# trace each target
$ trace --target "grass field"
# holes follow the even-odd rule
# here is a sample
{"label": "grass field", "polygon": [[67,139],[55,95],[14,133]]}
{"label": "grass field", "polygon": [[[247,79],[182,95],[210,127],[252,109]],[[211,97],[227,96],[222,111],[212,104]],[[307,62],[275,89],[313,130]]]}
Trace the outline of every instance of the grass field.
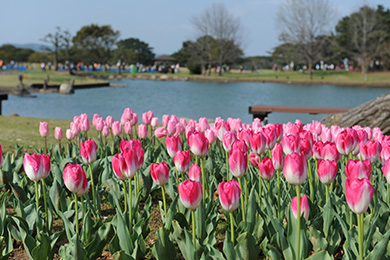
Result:
{"label": "grass field", "polygon": [[[265,81],[287,83],[318,84],[334,84],[380,86],[390,86],[390,71],[380,72],[373,72],[368,74],[368,80],[364,82],[364,75],[359,72],[353,71],[348,72],[344,71],[314,71],[312,80],[309,78],[306,72],[292,71],[285,71],[285,72],[269,70],[259,70],[255,72],[232,70],[220,76],[212,72],[210,76],[196,75],[190,74],[187,68],[182,68],[181,73],[171,74],[147,73],[139,73],[135,76],[146,78],[165,75],[173,79],[178,78],[190,78],[196,80],[225,81]],[[104,82],[99,78],[106,79],[117,76],[116,72],[82,72],[84,76],[77,76],[78,71],[74,77],[67,72],[61,71],[37,71],[30,71],[20,72],[16,71],[6,72],[0,72],[0,87],[4,90],[11,89],[19,84],[18,75],[23,73],[23,84],[28,85],[34,83],[43,83],[46,78],[49,78],[49,84],[55,84],[68,83],[74,80],[76,84],[90,84]],[[120,77],[130,77],[131,73],[122,73]]]}

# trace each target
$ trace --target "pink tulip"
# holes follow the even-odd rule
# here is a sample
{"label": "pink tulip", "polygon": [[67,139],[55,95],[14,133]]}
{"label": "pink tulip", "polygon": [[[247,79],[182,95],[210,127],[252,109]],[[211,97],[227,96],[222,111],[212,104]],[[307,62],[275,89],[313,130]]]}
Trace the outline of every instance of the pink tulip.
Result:
{"label": "pink tulip", "polygon": [[185,128],[185,135],[187,139],[188,139],[191,134],[195,132],[195,128],[191,125],[187,125]]}
{"label": "pink tulip", "polygon": [[[304,218],[307,222],[309,218],[310,209],[308,199],[305,193],[304,195],[300,197],[300,213],[302,216],[302,213]],[[298,212],[297,205],[297,196],[296,196],[292,198],[291,204],[292,212],[295,218],[297,218],[297,210]]]}
{"label": "pink tulip", "polygon": [[254,118],[252,122],[252,128],[255,133],[256,133],[262,128],[261,121],[259,118]]}
{"label": "pink tulip", "polygon": [[168,115],[163,115],[162,120],[163,127],[164,125],[166,128],[170,119],[170,116]]}
{"label": "pink tulip", "polygon": [[385,176],[388,183],[390,183],[390,160],[386,160],[386,162],[385,162],[383,167],[381,168],[383,173]]}
{"label": "pink tulip", "polygon": [[241,193],[240,185],[239,184],[236,180],[233,179],[227,182],[223,182],[219,183],[218,188],[219,197],[221,205],[223,209],[229,212],[233,212],[239,206],[239,202]]}
{"label": "pink tulip", "polygon": [[380,153],[380,160],[382,164],[383,165],[384,165],[386,161],[390,158],[390,144],[388,143],[386,143],[382,142],[382,149]]}
{"label": "pink tulip", "polygon": [[24,170],[27,176],[33,181],[38,181],[42,179],[44,179],[49,175],[50,171],[50,157],[49,155],[41,154],[31,154],[25,153],[25,155],[23,161]]}
{"label": "pink tulip", "polygon": [[68,190],[80,196],[84,195],[85,193],[88,189],[88,181],[85,173],[81,166],[78,164],[68,164],[65,168],[63,172],[63,177],[64,183]]}
{"label": "pink tulip", "polygon": [[109,134],[109,127],[108,126],[104,126],[102,131],[102,135],[105,137],[107,137]]}
{"label": "pink tulip", "polygon": [[126,177],[125,173],[127,170],[127,165],[125,159],[122,154],[115,154],[112,158],[112,162],[111,160],[113,170],[116,177],[120,179],[121,180],[127,180],[127,175]]}
{"label": "pink tulip", "polygon": [[241,140],[245,142],[248,148],[252,147],[251,146],[251,137],[252,135],[251,130],[245,130],[243,129],[239,131],[237,135],[237,139]]}
{"label": "pink tulip", "polygon": [[242,120],[238,118],[237,119],[233,119],[231,120],[229,125],[230,125],[231,132],[232,131],[236,133],[240,130],[242,129]]}
{"label": "pink tulip", "polygon": [[63,138],[63,134],[62,129],[61,127],[56,127],[54,131],[54,135],[56,140],[61,140]]}
{"label": "pink tulip", "polygon": [[201,182],[201,168],[196,164],[192,164],[192,165],[189,170],[188,173],[188,175],[189,179],[199,182]]}
{"label": "pink tulip", "polygon": [[167,129],[166,131],[165,127],[158,127],[155,131],[155,135],[157,138],[161,138],[166,136],[167,134]]}
{"label": "pink tulip", "polygon": [[89,131],[90,127],[89,119],[87,115],[86,115],[81,118],[79,126],[80,126],[80,131],[87,132]]}
{"label": "pink tulip", "polygon": [[199,206],[202,201],[202,187],[200,182],[194,181],[189,179],[179,184],[178,190],[181,201],[184,206],[189,209],[194,210]]}
{"label": "pink tulip", "polygon": [[336,144],[332,142],[325,142],[321,150],[321,155],[322,159],[326,160],[330,160],[332,161],[334,160],[339,161],[340,157]]}
{"label": "pink tulip", "polygon": [[231,149],[239,149],[243,152],[247,153],[248,152],[248,148],[246,144],[243,140],[235,140],[232,145]]}
{"label": "pink tulip", "polygon": [[302,139],[307,139],[310,143],[311,147],[312,146],[314,142],[313,135],[311,132],[303,130],[303,131],[299,133],[299,138]]}
{"label": "pink tulip", "polygon": [[70,123],[70,128],[71,130],[76,136],[80,134],[80,128],[78,124],[73,122]]}
{"label": "pink tulip", "polygon": [[259,157],[256,153],[252,152],[250,152],[249,155],[249,162],[253,167],[257,167],[259,162]]}
{"label": "pink tulip", "polygon": [[351,153],[353,149],[354,141],[353,136],[352,136],[345,130],[344,130],[337,135],[336,140],[336,144],[338,152],[343,155],[347,155]]}
{"label": "pink tulip", "polygon": [[261,160],[261,161],[258,165],[261,177],[266,180],[269,181],[274,177],[275,171],[275,170],[272,163],[272,159],[266,157]]}
{"label": "pink tulip", "polygon": [[279,171],[283,169],[284,161],[284,157],[283,150],[281,144],[277,143],[273,149],[272,152],[272,162],[273,166],[276,171]]}
{"label": "pink tulip", "polygon": [[151,174],[153,180],[157,185],[161,186],[165,185],[168,181],[169,177],[169,170],[167,164],[164,162],[160,163],[152,163],[150,168]]}
{"label": "pink tulip", "polygon": [[97,127],[96,126],[98,117],[99,118],[101,117],[99,115],[95,113],[93,116],[92,121],[93,126]]}
{"label": "pink tulip", "polygon": [[368,138],[367,136],[368,140],[371,139],[372,139],[372,129],[369,127],[364,127],[363,129],[367,132]]}
{"label": "pink tulip", "polygon": [[380,142],[381,142],[384,136],[380,128],[379,127],[375,127],[374,129],[373,127],[372,134],[372,138],[377,141]]}
{"label": "pink tulip", "polygon": [[96,119],[96,123],[95,126],[96,130],[100,132],[101,131],[102,131],[104,126],[104,122],[103,118],[100,117]]}
{"label": "pink tulip", "polygon": [[183,123],[179,122],[180,123],[176,124],[176,130],[174,134],[175,136],[179,136],[185,133],[185,125],[184,127]]}
{"label": "pink tulip", "polygon": [[266,146],[266,138],[262,132],[261,131],[257,133],[254,133],[251,138],[251,145],[252,151],[259,155],[260,155],[263,153],[264,153]]}
{"label": "pink tulip", "polygon": [[268,150],[272,150],[276,143],[277,139],[276,131],[274,126],[272,125],[270,125],[263,128],[263,133],[266,139],[266,149]]}
{"label": "pink tulip", "polygon": [[124,125],[124,130],[125,134],[130,135],[132,134],[132,127],[130,121],[126,121]]}
{"label": "pink tulip", "polygon": [[75,135],[73,131],[70,130],[72,129],[67,129],[66,134],[66,138],[69,140],[73,140],[75,137]]}
{"label": "pink tulip", "polygon": [[325,160],[319,159],[318,163],[317,164],[317,168],[318,176],[320,180],[323,184],[328,185],[332,183],[336,176],[337,172],[337,163],[335,160],[331,161],[329,160]]}
{"label": "pink tulip", "polygon": [[352,179],[356,178],[359,179],[366,178],[370,180],[371,174],[371,164],[370,162],[367,158],[365,161],[355,160],[348,160],[346,165],[345,168],[345,173],[347,177],[348,178]]}
{"label": "pink tulip", "polygon": [[148,134],[146,125],[143,124],[139,124],[138,127],[138,135],[140,139],[144,139],[146,138]]}
{"label": "pink tulip", "polygon": [[209,129],[210,129],[210,126],[207,119],[208,118],[202,117],[199,119],[200,131],[204,132]]}
{"label": "pink tulip", "polygon": [[179,124],[180,122],[185,128],[187,126],[187,122],[185,118],[182,118],[179,120]]}
{"label": "pink tulip", "polygon": [[122,134],[122,126],[119,121],[115,121],[114,123],[113,121],[112,128],[112,133],[114,136],[118,136]]}
{"label": "pink tulip", "polygon": [[189,168],[190,163],[191,159],[191,155],[189,150],[184,151],[180,150],[177,150],[173,158],[173,161],[177,170],[182,173],[185,173]]}
{"label": "pink tulip", "polygon": [[300,152],[304,154],[305,154],[306,159],[309,159],[311,156],[312,147],[310,141],[307,139],[300,139]]}
{"label": "pink tulip", "polygon": [[329,142],[333,141],[331,130],[325,127],[322,130],[321,136],[321,140],[324,142],[329,141]]}
{"label": "pink tulip", "polygon": [[362,141],[364,143],[368,141],[368,136],[367,132],[363,129],[357,129],[356,131],[359,145]]}
{"label": "pink tulip", "polygon": [[40,134],[42,137],[46,137],[49,136],[49,127],[47,122],[40,122],[40,129],[39,127]]}
{"label": "pink tulip", "polygon": [[123,113],[121,117],[121,124],[123,125],[127,122],[131,121],[133,117],[133,111],[129,108],[125,108]]}
{"label": "pink tulip", "polygon": [[136,125],[138,122],[138,117],[136,113],[133,113],[133,117],[131,121],[130,122],[132,126]]}
{"label": "pink tulip", "polygon": [[284,136],[282,139],[282,143],[283,151],[286,155],[299,152],[300,148],[300,141],[298,137],[298,136],[290,134],[291,135]]}
{"label": "pink tulip", "polygon": [[159,125],[159,121],[157,117],[153,117],[151,122],[151,126],[153,127],[157,127]]}
{"label": "pink tulip", "polygon": [[153,113],[152,111],[148,111],[148,112],[143,113],[142,118],[144,124],[147,125],[151,124],[152,119],[153,117]]}
{"label": "pink tulip", "polygon": [[175,155],[176,151],[181,150],[182,148],[181,141],[179,136],[167,136],[166,139],[166,148],[169,155],[172,159]]}
{"label": "pink tulip", "polygon": [[176,130],[176,128],[177,122],[173,120],[170,120],[168,123],[167,129],[169,134],[174,134]]}
{"label": "pink tulip", "polygon": [[345,185],[346,199],[349,206],[354,213],[359,214],[366,212],[372,199],[374,193],[374,189],[369,179],[363,178],[364,179],[350,178],[345,179]]}
{"label": "pink tulip", "polygon": [[230,127],[228,123],[226,121],[222,120],[219,121],[215,123],[215,128],[216,128],[218,132],[217,136],[220,141],[224,140],[223,139],[223,135],[225,131],[230,131]]}
{"label": "pink tulip", "polygon": [[139,170],[142,168],[144,161],[144,151],[141,144],[141,141],[137,139],[137,140],[131,139],[133,140],[121,140],[120,145],[120,149],[122,154],[124,154],[128,151],[130,150],[134,150],[136,153],[138,159],[137,160],[137,170]]}
{"label": "pink tulip", "polygon": [[216,139],[216,135],[215,135],[213,130],[208,129],[206,130],[205,131],[205,137],[208,139],[209,143],[210,144],[211,144],[215,143]]}
{"label": "pink tulip", "polygon": [[114,121],[112,116],[107,116],[105,120],[106,125],[110,128],[111,128]]}
{"label": "pink tulip", "polygon": [[302,153],[292,153],[286,155],[283,169],[283,173],[287,181],[288,182],[293,185],[299,185],[303,184],[307,177],[307,169],[308,171],[307,161],[305,155]]}
{"label": "pink tulip", "polygon": [[359,144],[360,156],[362,160],[369,159],[371,163],[373,163],[377,161],[381,152],[382,148],[381,144],[378,141],[370,140],[365,143],[363,143],[363,142]]}
{"label": "pink tulip", "polygon": [[225,131],[223,134],[223,146],[226,152],[229,152],[231,149],[233,143],[236,139],[236,134],[232,131]]}
{"label": "pink tulip", "polygon": [[322,149],[324,145],[325,144],[321,141],[316,141],[318,142],[315,142],[312,148],[312,157],[316,160],[321,159],[322,157]]}
{"label": "pink tulip", "polygon": [[230,151],[229,156],[229,166],[232,173],[235,177],[239,178],[243,177],[246,173],[248,164],[247,153],[243,153],[240,149],[235,149]]}
{"label": "pink tulip", "polygon": [[80,154],[85,164],[91,164],[96,160],[97,146],[94,140],[90,139],[80,143]]}
{"label": "pink tulip", "polygon": [[194,132],[188,137],[187,142],[188,144],[192,153],[196,156],[204,158],[206,155],[208,151],[209,143],[208,141],[202,132]]}
{"label": "pink tulip", "polygon": [[126,176],[128,179],[132,179],[135,175],[139,167],[139,160],[137,152],[133,149],[128,149],[122,154],[124,158],[126,163],[125,172],[124,172]]}

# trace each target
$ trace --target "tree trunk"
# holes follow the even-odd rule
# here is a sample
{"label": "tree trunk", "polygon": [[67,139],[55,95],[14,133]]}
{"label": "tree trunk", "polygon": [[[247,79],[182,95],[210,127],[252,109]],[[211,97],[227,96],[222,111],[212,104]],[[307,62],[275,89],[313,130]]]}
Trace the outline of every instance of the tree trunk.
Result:
{"label": "tree trunk", "polygon": [[382,131],[384,135],[390,135],[390,122],[389,118],[390,114],[390,91],[377,98],[373,100],[367,102],[357,107],[349,109],[350,111],[343,113],[332,114],[325,117],[320,122],[329,127],[332,125],[338,125],[342,127],[351,127],[355,125],[359,125],[363,127],[379,127]]}
{"label": "tree trunk", "polygon": [[309,58],[309,66],[308,71],[310,79],[312,79],[312,67],[313,63],[312,65],[312,59]]}

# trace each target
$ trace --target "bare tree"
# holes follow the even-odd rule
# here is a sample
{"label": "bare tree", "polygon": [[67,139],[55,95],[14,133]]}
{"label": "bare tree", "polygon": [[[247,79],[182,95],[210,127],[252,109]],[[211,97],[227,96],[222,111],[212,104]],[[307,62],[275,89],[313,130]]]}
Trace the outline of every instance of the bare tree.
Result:
{"label": "bare tree", "polygon": [[320,37],[318,36],[330,35],[334,24],[331,22],[335,13],[328,0],[284,0],[277,14],[277,25],[280,31],[280,39],[285,43],[297,45],[303,53],[305,59],[308,65],[309,76],[312,78],[312,69],[313,63],[318,56],[320,52],[321,47],[326,39],[326,37]]}
{"label": "bare tree", "polygon": [[365,81],[367,81],[368,73],[368,69],[371,61],[373,61],[376,57],[383,50],[385,37],[385,32],[378,30],[378,22],[379,18],[375,10],[367,6],[362,6],[359,11],[351,15],[348,27],[350,31],[351,41],[353,47],[353,51],[356,58],[360,64],[362,70],[362,74],[364,74]]}
{"label": "bare tree", "polygon": [[[209,66],[213,62],[217,63],[221,67],[225,62],[229,62],[242,55],[242,51],[240,47],[242,39],[243,31],[239,18],[234,17],[226,8],[223,4],[214,4],[199,15],[193,17],[191,21],[198,33],[197,38],[203,37],[203,39],[207,39],[210,37],[215,40],[216,44],[210,44],[214,41],[202,41],[202,49],[209,54],[205,55],[209,59],[202,63],[208,63]],[[237,47],[239,48],[232,48],[232,46]],[[215,60],[211,59],[216,56]],[[216,55],[212,53],[216,51]],[[220,69],[220,76],[222,72]]]}
{"label": "bare tree", "polygon": [[55,70],[59,69],[58,68],[58,55],[59,49],[61,46],[62,37],[62,33],[61,28],[57,26],[56,28],[56,32],[52,34],[52,33],[47,34],[41,41],[47,42],[52,44],[53,48],[52,53],[53,51],[53,61]]}

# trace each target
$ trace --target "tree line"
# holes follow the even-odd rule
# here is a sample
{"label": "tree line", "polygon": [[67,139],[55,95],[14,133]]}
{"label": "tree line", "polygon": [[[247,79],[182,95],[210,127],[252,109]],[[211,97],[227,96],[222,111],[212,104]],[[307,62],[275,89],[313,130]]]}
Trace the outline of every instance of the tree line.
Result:
{"label": "tree line", "polygon": [[[284,66],[294,64],[290,69],[306,68],[310,77],[314,67],[318,64],[340,64],[348,69],[350,65],[361,70],[366,75],[369,70],[390,70],[390,10],[380,5],[375,8],[365,5],[355,12],[338,20],[334,16],[334,10],[327,0],[284,0],[280,6],[276,16],[281,44],[275,47],[269,56],[244,57],[242,46],[244,41],[244,30],[239,19],[229,12],[223,4],[213,4],[203,12],[191,18],[191,22],[196,32],[192,40],[183,41],[181,49],[171,55],[181,64],[188,67],[192,73],[210,74],[212,68],[219,68],[218,72],[222,74],[222,68],[229,66],[243,65],[254,68],[271,68],[275,63]],[[92,24],[84,26],[74,35],[58,26],[55,31],[44,36],[41,40],[51,45],[49,52],[34,52],[33,50],[17,48],[11,45],[4,45],[0,47],[0,58],[6,62],[12,60],[33,62],[52,61],[53,67],[57,69],[59,63],[76,63],[81,61],[85,64],[118,65],[139,63],[145,65],[153,64],[155,55],[152,48],[146,43],[136,38],[130,38],[119,40],[120,32],[114,29],[109,25],[101,25]]]}

